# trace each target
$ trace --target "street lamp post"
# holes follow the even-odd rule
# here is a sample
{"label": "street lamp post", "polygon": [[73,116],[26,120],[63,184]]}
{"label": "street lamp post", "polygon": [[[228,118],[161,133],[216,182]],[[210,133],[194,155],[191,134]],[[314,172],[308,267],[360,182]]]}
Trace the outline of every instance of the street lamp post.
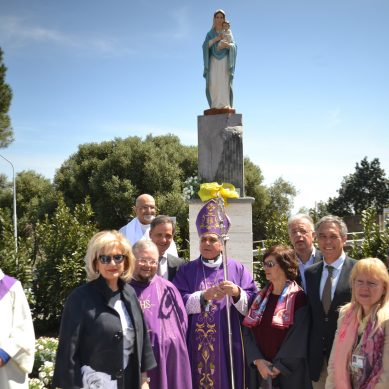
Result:
{"label": "street lamp post", "polygon": [[0,153],[0,157],[2,158],[10,164],[12,168],[13,176],[13,213],[14,231],[15,247],[16,253],[18,249],[17,234],[17,221],[16,202],[16,187],[15,172],[14,167],[11,161],[10,161],[2,155]]}

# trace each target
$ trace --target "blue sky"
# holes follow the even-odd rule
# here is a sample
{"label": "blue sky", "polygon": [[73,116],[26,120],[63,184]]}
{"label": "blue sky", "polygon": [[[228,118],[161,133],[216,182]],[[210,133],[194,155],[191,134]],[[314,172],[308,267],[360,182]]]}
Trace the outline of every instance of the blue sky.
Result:
{"label": "blue sky", "polygon": [[[244,135],[244,154],[261,168],[267,185],[280,176],[295,185],[299,193],[295,200],[295,209],[314,206],[315,202],[335,195],[344,176],[354,171],[355,163],[367,156],[370,160],[377,157],[389,176],[389,22],[389,2],[385,0],[230,0],[218,1],[74,0],[62,1],[0,0],[0,43],[8,69],[7,81],[12,87],[14,95],[10,112],[16,140],[10,147],[0,152],[14,163],[16,171],[32,169],[51,179],[66,159],[77,150],[79,144],[113,139],[117,137],[175,134],[187,145],[197,145],[197,116],[208,108],[204,90],[201,44],[211,25],[213,12],[220,7],[226,11],[238,48],[238,53],[234,86],[234,106],[243,115]],[[10,167],[2,161],[0,172],[11,175]]]}

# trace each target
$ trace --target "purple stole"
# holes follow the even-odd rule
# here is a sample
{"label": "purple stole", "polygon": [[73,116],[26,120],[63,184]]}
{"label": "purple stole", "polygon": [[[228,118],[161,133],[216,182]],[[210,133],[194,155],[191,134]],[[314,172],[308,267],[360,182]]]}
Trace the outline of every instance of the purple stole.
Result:
{"label": "purple stole", "polygon": [[15,278],[5,275],[4,275],[3,279],[0,280],[0,300],[7,294],[10,289],[15,283],[17,281]]}

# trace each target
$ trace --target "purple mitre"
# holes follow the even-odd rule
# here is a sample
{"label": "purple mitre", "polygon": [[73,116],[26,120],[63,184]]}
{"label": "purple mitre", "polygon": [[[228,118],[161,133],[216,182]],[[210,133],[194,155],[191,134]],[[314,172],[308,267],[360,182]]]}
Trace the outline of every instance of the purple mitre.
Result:
{"label": "purple mitre", "polygon": [[[196,221],[196,225],[199,236],[200,236],[206,233],[211,233],[216,234],[220,236],[223,234],[227,234],[230,227],[230,220],[224,211],[219,209],[216,199],[211,199],[202,207],[198,214]],[[220,224],[219,213],[222,215],[224,227],[224,231],[223,232]]]}

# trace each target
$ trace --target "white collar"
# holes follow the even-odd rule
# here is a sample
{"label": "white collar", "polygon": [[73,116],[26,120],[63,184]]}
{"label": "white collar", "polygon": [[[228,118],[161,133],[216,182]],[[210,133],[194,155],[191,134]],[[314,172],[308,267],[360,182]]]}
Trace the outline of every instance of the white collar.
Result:
{"label": "white collar", "polygon": [[222,262],[222,254],[220,254],[217,259],[213,260],[206,260],[201,257],[201,260],[204,265],[205,266],[210,268],[214,268],[219,267]]}

